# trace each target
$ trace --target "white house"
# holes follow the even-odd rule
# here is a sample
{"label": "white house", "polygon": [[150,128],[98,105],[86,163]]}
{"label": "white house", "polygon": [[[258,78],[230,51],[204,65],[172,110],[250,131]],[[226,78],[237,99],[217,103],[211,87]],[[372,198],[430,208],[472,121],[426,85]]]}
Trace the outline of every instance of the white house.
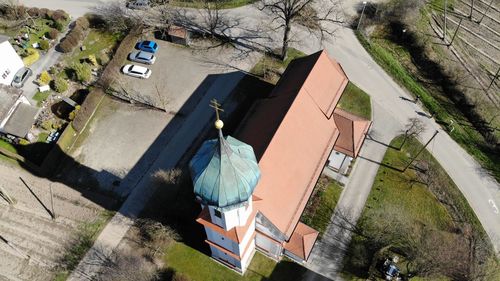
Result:
{"label": "white house", "polygon": [[8,40],[7,36],[0,35],[0,84],[8,85],[10,86],[13,80],[15,75],[24,65],[22,60]]}

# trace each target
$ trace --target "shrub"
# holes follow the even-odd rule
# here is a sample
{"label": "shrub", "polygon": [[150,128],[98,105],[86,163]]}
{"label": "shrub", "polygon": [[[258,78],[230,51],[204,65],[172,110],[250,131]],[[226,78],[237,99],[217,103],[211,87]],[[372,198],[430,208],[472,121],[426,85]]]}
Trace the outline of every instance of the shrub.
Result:
{"label": "shrub", "polygon": [[90,81],[91,77],[91,69],[89,65],[90,64],[84,63],[82,64],[78,63],[74,63],[71,68],[75,71],[76,79],[77,81],[82,82],[86,82]]}
{"label": "shrub", "polygon": [[27,10],[28,15],[32,17],[36,17],[40,16],[40,9],[36,7],[32,7]]}
{"label": "shrub", "polygon": [[88,60],[92,66],[96,66],[98,65],[97,60],[95,55],[92,54],[88,56]]}
{"label": "shrub", "polygon": [[40,8],[39,11],[39,15],[40,17],[48,19],[49,17],[48,18],[49,9],[45,8]]}
{"label": "shrub", "polygon": [[53,28],[57,29],[57,30],[62,32],[64,29],[64,24],[60,21],[54,21],[52,25]]}
{"label": "shrub", "polygon": [[57,39],[58,35],[59,35],[59,31],[57,30],[58,29],[52,28],[47,32],[46,33],[46,37],[50,39]]}
{"label": "shrub", "polygon": [[37,50],[32,48],[28,48],[26,52],[27,52],[27,54],[23,59],[23,61],[26,66],[29,66],[36,62],[40,57],[39,53]]}
{"label": "shrub", "polygon": [[50,75],[47,71],[43,71],[40,75],[39,80],[41,85],[48,85],[52,79]]}
{"label": "shrub", "polygon": [[86,30],[88,29],[90,25],[89,20],[85,17],[79,17],[75,22],[75,27],[78,26],[84,30]]}
{"label": "shrub", "polygon": [[67,13],[65,11],[61,10],[57,10],[55,11],[54,11],[51,17],[52,20],[56,21],[63,22],[69,19],[69,17]]}
{"label": "shrub", "polygon": [[59,45],[59,49],[62,51],[60,52],[66,53],[71,52],[75,46],[68,40],[62,40],[60,44]]}
{"label": "shrub", "polygon": [[60,93],[65,92],[68,88],[68,84],[66,80],[62,78],[59,77],[55,79],[52,84],[52,88],[57,92]]}
{"label": "shrub", "polygon": [[68,119],[71,121],[75,119],[76,116],[81,107],[80,105],[76,105],[75,109],[69,113]]}
{"label": "shrub", "polygon": [[47,10],[45,14],[45,18],[49,20],[50,20],[52,19],[53,11],[48,9]]}
{"label": "shrub", "polygon": [[45,51],[49,49],[50,47],[50,45],[48,41],[46,40],[41,40],[39,44],[40,45],[40,49]]}

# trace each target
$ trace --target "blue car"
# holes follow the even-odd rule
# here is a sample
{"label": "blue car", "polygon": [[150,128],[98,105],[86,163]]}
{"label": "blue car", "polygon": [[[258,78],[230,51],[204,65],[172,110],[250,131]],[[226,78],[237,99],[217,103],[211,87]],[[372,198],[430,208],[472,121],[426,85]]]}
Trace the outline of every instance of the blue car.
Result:
{"label": "blue car", "polygon": [[137,48],[140,50],[147,52],[154,53],[156,53],[159,47],[157,43],[153,41],[142,41],[137,44]]}

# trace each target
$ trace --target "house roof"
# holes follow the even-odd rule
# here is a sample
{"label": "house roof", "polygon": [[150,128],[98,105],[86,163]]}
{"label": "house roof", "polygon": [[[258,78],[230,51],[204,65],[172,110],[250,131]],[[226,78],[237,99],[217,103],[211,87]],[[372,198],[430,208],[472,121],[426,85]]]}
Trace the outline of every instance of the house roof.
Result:
{"label": "house roof", "polygon": [[253,106],[243,121],[236,135],[241,140],[253,147],[261,169],[262,176],[253,194],[263,199],[259,209],[286,237],[290,237],[302,213],[325,163],[339,135],[339,131],[332,115],[340,97],[348,82],[346,75],[336,61],[329,58],[326,52],[321,51],[309,56],[292,61],[275,88],[268,98],[258,102]]}
{"label": "house roof", "polygon": [[201,200],[202,204],[206,204],[218,207],[226,207],[231,206],[245,202],[252,196],[253,191],[260,177],[260,171],[252,147],[229,136],[224,138],[219,128],[219,137],[215,139],[205,141],[192,159],[189,164],[194,185],[194,192]]}
{"label": "house roof", "polygon": [[28,133],[31,129],[38,113],[39,112],[39,108],[23,103],[19,103],[13,113],[4,126],[3,131],[9,134],[24,138]]}
{"label": "house roof", "polygon": [[339,108],[336,108],[334,112],[334,119],[337,126],[340,132],[340,136],[335,144],[334,149],[347,155],[354,158],[357,156],[365,138],[365,136],[372,122],[368,120],[350,113]]}
{"label": "house roof", "polygon": [[11,109],[15,104],[19,97],[21,96],[22,92],[21,90],[13,87],[0,84],[0,122],[4,120]]}
{"label": "house roof", "polygon": [[307,260],[319,234],[319,232],[308,226],[300,222],[299,222],[296,227],[289,240],[289,241],[284,244],[284,248],[288,251],[301,258],[304,260]]}

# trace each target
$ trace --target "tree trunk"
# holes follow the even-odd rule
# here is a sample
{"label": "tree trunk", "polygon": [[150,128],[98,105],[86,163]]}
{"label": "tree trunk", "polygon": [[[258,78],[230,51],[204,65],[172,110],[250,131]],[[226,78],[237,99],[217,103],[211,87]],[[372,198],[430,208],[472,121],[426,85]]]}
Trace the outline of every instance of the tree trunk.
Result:
{"label": "tree trunk", "polygon": [[280,57],[283,62],[286,59],[287,55],[288,48],[288,44],[290,29],[290,22],[288,19],[285,23],[285,28],[282,45],[281,57]]}

